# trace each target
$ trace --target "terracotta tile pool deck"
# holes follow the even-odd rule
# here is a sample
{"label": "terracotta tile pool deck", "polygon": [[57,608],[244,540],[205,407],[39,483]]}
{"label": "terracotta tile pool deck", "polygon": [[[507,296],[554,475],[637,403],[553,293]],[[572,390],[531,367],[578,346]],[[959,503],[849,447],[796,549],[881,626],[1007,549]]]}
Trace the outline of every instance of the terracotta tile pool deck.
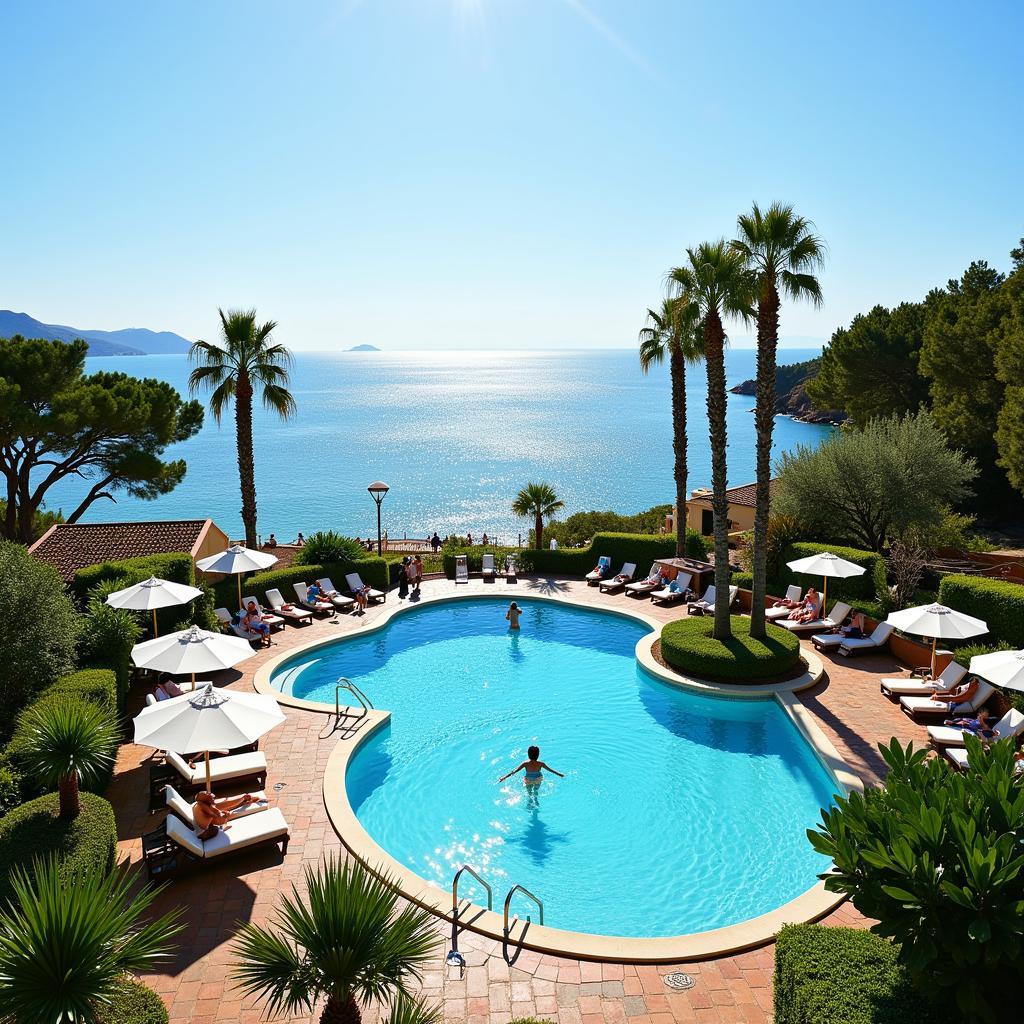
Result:
{"label": "terracotta tile pool deck", "polygon": [[[773,946],[701,962],[654,966],[569,960],[524,950],[507,958],[500,942],[463,931],[458,942],[468,965],[462,977],[448,974],[442,962],[450,944],[450,926],[438,920],[436,965],[423,976],[423,994],[442,1005],[445,1020],[470,1024],[504,1024],[519,1016],[547,1017],[561,1024],[670,1024],[674,1022],[762,1022],[772,1020]],[[266,1019],[263,1003],[241,997],[230,978],[233,934],[239,921],[266,923],[281,893],[300,883],[304,869],[327,853],[344,854],[344,847],[329,823],[323,802],[322,778],[329,755],[339,739],[331,716],[287,707],[286,721],[260,743],[269,763],[268,790],[290,824],[291,842],[283,862],[276,849],[243,854],[175,879],[158,899],[158,910],[183,905],[186,925],[174,957],[158,972],[144,978],[167,1002],[172,1024],[251,1023]],[[884,767],[875,745],[892,737],[924,743],[925,732],[879,694],[878,677],[908,671],[887,653],[848,660],[825,656],[825,680],[800,696],[833,744],[868,785],[879,781]],[[148,748],[125,744],[119,752],[115,778],[108,793],[118,818],[120,861],[140,866],[141,836],[158,825],[163,813],[148,814]],[[474,580],[457,591],[525,597],[535,592],[587,597],[598,607],[641,607],[648,616],[665,622],[685,614],[685,609],[662,608],[619,595],[599,595],[582,582],[523,578],[515,585]],[[362,620],[345,616],[275,633],[276,645],[216,681],[222,685],[251,692],[254,673],[269,658],[314,638],[343,635],[381,613],[373,607]],[[826,918],[826,923],[863,926],[865,921],[847,902]],[[692,989],[677,992],[666,986],[664,975],[681,969],[696,979]],[[425,582],[424,593],[456,592],[455,583],[441,580]],[[144,692],[136,688],[128,710],[134,715],[143,704]],[[366,1021],[377,1020],[376,1012],[367,1011]]]}

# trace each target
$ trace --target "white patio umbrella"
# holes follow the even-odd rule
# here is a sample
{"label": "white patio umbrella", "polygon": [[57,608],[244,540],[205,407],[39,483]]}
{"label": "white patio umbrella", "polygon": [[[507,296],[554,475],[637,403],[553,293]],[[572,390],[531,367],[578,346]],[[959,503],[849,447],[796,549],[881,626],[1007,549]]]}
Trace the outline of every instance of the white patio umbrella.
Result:
{"label": "white patio umbrella", "polygon": [[252,743],[283,721],[285,717],[276,701],[265,695],[218,690],[209,684],[197,693],[189,693],[146,707],[134,720],[134,742],[185,755],[203,750],[206,763],[207,791],[210,787],[209,750],[231,749]]}
{"label": "white patio umbrella", "polygon": [[1015,690],[1024,691],[1024,650],[999,651],[973,657],[970,662],[969,669],[971,673],[981,677],[998,686]]}
{"label": "white patio umbrella", "polygon": [[822,614],[826,613],[828,577],[846,578],[863,575],[867,569],[840,557],[830,552],[826,551],[787,563],[788,567],[798,573],[822,576],[824,580],[822,606]]}
{"label": "white patio umbrella", "polygon": [[206,631],[194,625],[187,629],[135,645],[132,650],[132,660],[137,667],[177,674],[192,674],[193,683],[197,672],[219,671],[233,666],[253,656],[254,652],[248,641],[240,638]]}
{"label": "white patio umbrella", "polygon": [[240,544],[236,544],[217,554],[198,560],[196,564],[201,571],[237,576],[239,608],[241,606],[241,574],[267,568],[278,561],[277,557],[264,552],[249,549]]}
{"label": "white patio umbrella", "polygon": [[195,587],[153,577],[150,578],[125,589],[114,592],[108,595],[105,603],[116,608],[147,611],[152,611],[154,638],[158,635],[157,630],[156,609],[184,604],[202,595],[202,591]]}
{"label": "white patio umbrella", "polygon": [[932,639],[931,673],[935,676],[935,662],[937,641],[941,639],[950,640],[961,640],[988,632],[988,623],[937,603],[906,609],[891,613],[886,620],[889,624],[903,632]]}

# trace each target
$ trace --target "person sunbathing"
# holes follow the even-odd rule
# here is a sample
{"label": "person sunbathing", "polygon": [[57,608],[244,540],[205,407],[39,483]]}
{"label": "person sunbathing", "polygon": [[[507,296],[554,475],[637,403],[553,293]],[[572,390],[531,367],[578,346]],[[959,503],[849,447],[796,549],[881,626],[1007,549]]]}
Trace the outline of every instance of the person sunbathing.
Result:
{"label": "person sunbathing", "polygon": [[270,637],[270,627],[262,618],[253,601],[246,609],[240,624],[251,640],[259,639],[261,645],[269,646],[271,642]]}
{"label": "person sunbathing", "polygon": [[944,724],[955,728],[959,728],[966,732],[970,732],[984,740],[998,739],[998,734],[991,724],[989,714],[986,709],[981,709],[975,718],[946,719]]}
{"label": "person sunbathing", "polygon": [[610,569],[609,563],[599,562],[591,572],[589,575],[604,578]]}
{"label": "person sunbathing", "polygon": [[363,615],[367,607],[371,588],[367,585],[363,584],[362,586],[353,589],[352,594],[358,608],[357,615]]}
{"label": "person sunbathing", "polygon": [[845,638],[861,638],[867,635],[866,620],[863,613],[858,612],[854,617],[850,625],[846,626],[839,625],[832,628],[831,632],[841,635]]}
{"label": "person sunbathing", "polygon": [[978,677],[971,677],[968,681],[944,691],[935,691],[930,699],[949,704],[949,709],[953,713],[963,710],[968,710],[968,706],[980,686]]}
{"label": "person sunbathing", "polygon": [[813,588],[809,588],[806,596],[800,607],[789,616],[789,621],[800,622],[810,622],[816,620],[819,616],[821,608],[821,601],[819,596]]}
{"label": "person sunbathing", "polygon": [[232,816],[231,812],[241,807],[247,806],[255,800],[254,796],[248,793],[236,798],[215,799],[213,793],[204,790],[197,794],[192,810],[197,835],[200,840],[212,839],[221,831],[230,828],[229,822]]}

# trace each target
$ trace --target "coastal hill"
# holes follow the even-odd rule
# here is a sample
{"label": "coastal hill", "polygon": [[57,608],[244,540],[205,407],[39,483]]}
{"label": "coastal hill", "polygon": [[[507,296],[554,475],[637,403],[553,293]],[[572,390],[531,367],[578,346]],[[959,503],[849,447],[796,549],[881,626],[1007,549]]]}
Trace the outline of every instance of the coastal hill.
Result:
{"label": "coastal hill", "polygon": [[346,350],[350,352],[379,352],[382,350],[371,344],[360,344]]}
{"label": "coastal hill", "polygon": [[0,309],[0,337],[6,338],[17,334],[27,338],[41,338],[64,341],[71,341],[79,337],[89,342],[89,356],[98,356],[164,354],[182,354],[188,351],[191,342],[172,332],[156,332],[143,328],[130,328],[113,331],[85,330],[63,325],[45,324],[26,314]]}
{"label": "coastal hill", "polygon": [[[775,412],[779,414],[788,415],[805,422],[818,423],[839,423],[846,419],[845,413],[839,410],[823,410],[815,408],[806,392],[805,383],[817,375],[821,361],[819,357],[797,363],[777,366],[776,374]],[[730,389],[731,393],[752,396],[756,394],[756,380],[750,379]]]}

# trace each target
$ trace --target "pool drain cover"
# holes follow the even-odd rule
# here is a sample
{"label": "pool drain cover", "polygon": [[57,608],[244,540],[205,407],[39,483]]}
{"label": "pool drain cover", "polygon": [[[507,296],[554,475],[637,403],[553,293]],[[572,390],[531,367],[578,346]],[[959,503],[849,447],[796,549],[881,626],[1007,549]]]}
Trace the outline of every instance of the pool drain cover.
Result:
{"label": "pool drain cover", "polygon": [[665,976],[665,983],[671,988],[678,990],[688,990],[694,987],[695,979],[691,975],[681,972],[672,972]]}

